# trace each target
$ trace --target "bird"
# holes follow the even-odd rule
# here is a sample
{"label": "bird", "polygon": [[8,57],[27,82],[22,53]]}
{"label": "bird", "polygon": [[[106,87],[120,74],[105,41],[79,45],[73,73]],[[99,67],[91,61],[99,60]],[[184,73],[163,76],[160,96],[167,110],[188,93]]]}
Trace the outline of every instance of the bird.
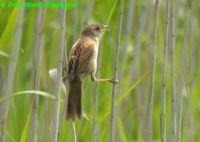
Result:
{"label": "bird", "polygon": [[81,119],[82,115],[82,104],[81,100],[83,95],[82,92],[83,80],[87,75],[91,75],[91,80],[95,82],[103,82],[118,83],[118,80],[108,79],[97,79],[95,75],[97,70],[97,63],[99,44],[101,38],[103,34],[104,33],[110,31],[110,28],[106,25],[95,24],[91,24],[89,25],[85,25],[82,31],[81,32],[80,38],[76,41],[74,45],[73,45],[69,54],[68,63],[67,77],[68,83],[68,99],[67,106],[66,119],[69,120],[75,121],[77,118]]}

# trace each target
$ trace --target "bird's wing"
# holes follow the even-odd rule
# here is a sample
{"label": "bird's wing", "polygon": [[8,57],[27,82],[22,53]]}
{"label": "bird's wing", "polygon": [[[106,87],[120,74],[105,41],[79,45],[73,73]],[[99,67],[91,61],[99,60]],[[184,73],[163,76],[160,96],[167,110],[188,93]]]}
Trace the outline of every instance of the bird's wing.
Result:
{"label": "bird's wing", "polygon": [[80,39],[79,40],[79,41],[75,43],[75,44],[71,50],[69,58],[68,68],[68,72],[69,78],[73,79],[75,76],[77,72],[84,72],[84,67],[88,64],[90,60],[93,55],[94,49],[94,45],[92,41],[88,40],[84,40],[84,41]]}

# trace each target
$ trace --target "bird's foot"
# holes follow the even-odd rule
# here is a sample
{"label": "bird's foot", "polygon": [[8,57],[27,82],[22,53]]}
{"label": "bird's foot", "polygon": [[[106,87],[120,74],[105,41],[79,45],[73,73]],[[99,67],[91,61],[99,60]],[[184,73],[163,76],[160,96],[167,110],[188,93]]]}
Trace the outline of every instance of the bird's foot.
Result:
{"label": "bird's foot", "polygon": [[110,79],[109,82],[114,84],[118,84],[119,82],[119,80],[117,79]]}

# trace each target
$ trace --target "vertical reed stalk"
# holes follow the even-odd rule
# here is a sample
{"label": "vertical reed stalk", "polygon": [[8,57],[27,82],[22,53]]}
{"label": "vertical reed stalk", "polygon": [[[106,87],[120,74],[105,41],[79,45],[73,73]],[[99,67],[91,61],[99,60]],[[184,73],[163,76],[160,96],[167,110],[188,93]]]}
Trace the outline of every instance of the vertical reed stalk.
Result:
{"label": "vertical reed stalk", "polygon": [[77,142],[77,137],[76,133],[75,122],[72,122],[73,135],[73,142]]}
{"label": "vertical reed stalk", "polygon": [[151,140],[151,134],[152,122],[152,118],[153,102],[154,93],[155,77],[156,65],[157,49],[157,38],[158,24],[159,8],[159,0],[157,0],[155,1],[154,10],[154,23],[153,38],[154,42],[153,45],[154,43],[153,58],[153,64],[151,74],[152,72],[151,81],[151,87],[149,99],[147,111],[146,124],[146,136],[145,140],[146,142],[150,142]]}
{"label": "vertical reed stalk", "polygon": [[[58,140],[58,135],[59,123],[59,119],[60,103],[60,91],[62,80],[62,69],[63,59],[63,55],[65,44],[65,18],[66,10],[64,7],[63,9],[59,9],[59,14],[60,30],[60,38],[59,36],[60,43],[58,51],[58,58],[57,65],[58,75],[58,79],[56,85],[56,91],[57,89],[56,96],[55,105],[54,116],[53,123],[54,125],[52,135],[52,142],[57,142]],[[67,2],[64,0],[59,0],[59,2],[63,3]]]}
{"label": "vertical reed stalk", "polygon": [[[40,75],[40,70],[41,60],[43,44],[43,35],[44,29],[45,17],[46,9],[44,8],[37,10],[36,18],[35,35],[35,43],[33,59],[33,65],[32,74],[33,80],[32,84],[33,86],[33,90],[37,90],[39,89]],[[38,117],[37,115],[38,111],[38,107],[39,97],[40,96],[37,95],[33,96],[33,101],[32,116],[30,124],[30,137],[29,141],[32,142],[37,142],[37,125],[38,127],[37,121]]]}
{"label": "vertical reed stalk", "polygon": [[170,31],[169,38],[170,44],[169,48],[170,60],[170,70],[171,86],[171,117],[170,134],[170,141],[172,142],[176,142],[176,109],[175,92],[176,94],[175,87],[175,32],[174,15],[174,0],[170,0],[170,26],[169,33]]}
{"label": "vertical reed stalk", "polygon": [[[112,79],[117,80],[118,80],[118,69],[119,57],[119,53],[120,43],[122,27],[123,13],[123,8],[124,0],[120,0],[120,1],[119,18],[117,39],[116,42],[115,54],[113,55],[115,55],[114,62],[114,70],[113,75],[114,73],[114,78]],[[113,84],[112,91],[111,109],[110,122],[110,142],[115,142],[114,138],[115,124],[115,98],[116,94],[117,84]]]}
{"label": "vertical reed stalk", "polygon": [[[128,4],[129,5],[128,8],[126,18],[126,26],[125,30],[123,47],[121,49],[121,53],[120,64],[121,66],[119,70],[119,80],[121,80],[119,89],[117,93],[117,97],[118,97],[122,94],[123,88],[123,82],[122,80],[124,79],[124,75],[125,67],[127,56],[127,50],[129,42],[132,29],[133,18],[134,14],[135,2],[135,0],[130,0]],[[117,115],[120,115],[124,113],[121,113],[120,107],[116,107],[116,111]],[[118,140],[117,142],[121,141],[120,140],[120,136],[118,131],[117,134],[116,139]]]}
{"label": "vertical reed stalk", "polygon": [[[5,142],[6,140],[6,136],[5,138],[6,133],[5,132],[8,119],[9,111],[10,101],[10,97],[12,93],[13,89],[13,85],[15,72],[18,58],[18,54],[20,49],[22,36],[23,26],[23,18],[24,8],[22,5],[19,9],[18,14],[16,26],[14,35],[13,46],[11,53],[8,70],[6,86],[5,93],[5,97],[2,103],[5,104],[5,108],[3,114],[1,114],[3,117],[2,124],[3,128],[2,129],[4,133],[4,138],[2,142]],[[21,4],[25,3],[24,2],[24,0],[21,0]]]}
{"label": "vertical reed stalk", "polygon": [[[67,89],[68,91],[68,81],[66,80],[64,80],[64,83],[66,87],[66,92],[64,100],[64,102],[60,118],[59,122],[58,135],[59,137],[61,129],[63,122],[64,118],[65,118],[67,106],[68,98]],[[63,55],[63,61],[62,66],[63,64],[63,71],[62,69],[63,73],[63,76],[66,77],[67,75],[68,66],[67,63],[67,52],[66,48],[67,50],[66,44],[65,45]],[[64,42],[66,43],[66,41]]]}
{"label": "vertical reed stalk", "polygon": [[189,20],[188,15],[189,17],[187,10],[186,9],[185,14],[184,33],[183,42],[182,55],[181,60],[180,71],[179,75],[180,75],[179,81],[177,101],[177,140],[175,141],[180,142],[181,142],[181,132],[182,128],[181,130],[182,124],[181,126],[182,122],[182,109],[183,93],[184,84],[186,73],[186,61],[187,57],[186,52],[187,54],[187,49],[188,45],[187,44],[189,36],[188,35],[188,24]]}
{"label": "vertical reed stalk", "polygon": [[186,136],[186,141],[189,142],[193,142],[195,138],[194,135],[194,130],[192,121],[193,117],[191,109],[191,96],[192,98],[191,94],[191,90],[192,84],[193,83],[189,84],[187,91],[188,96],[186,97],[188,97],[187,99],[187,103],[186,118],[187,122],[186,120],[187,127]]}
{"label": "vertical reed stalk", "polygon": [[[148,4],[149,6],[150,1],[146,0],[144,3],[144,9],[140,17],[139,21],[139,25],[138,32],[136,36],[135,45],[135,49],[133,54],[133,58],[131,62],[131,68],[130,66],[129,76],[130,80],[128,85],[130,86],[136,79],[137,77],[141,76],[141,54],[142,38],[143,32],[144,34],[145,27],[147,23],[146,21],[147,19],[149,9]],[[145,118],[144,116],[146,115],[143,108],[145,108],[145,106],[141,104],[143,104],[146,102],[144,97],[147,97],[141,93],[141,85],[138,85],[136,89],[136,102],[137,112],[139,112],[138,119],[139,123],[139,136],[140,138],[140,134],[144,132],[144,124]],[[144,135],[143,136],[144,138]]]}
{"label": "vertical reed stalk", "polygon": [[[73,35],[73,43],[75,43],[77,39],[77,34],[78,20],[78,10],[77,6],[74,10],[74,23],[73,28],[74,26]],[[76,4],[78,0],[75,0],[75,2]]]}
{"label": "vertical reed stalk", "polygon": [[[192,95],[191,91],[194,86],[194,82],[196,77],[195,73],[196,73],[198,51],[199,50],[198,48],[200,47],[196,46],[196,47],[194,46],[191,50],[191,54],[189,60],[189,72],[188,70],[189,78],[191,79],[187,80],[187,88],[188,86],[187,92],[188,96],[187,94],[186,105],[187,103],[186,110],[186,122],[187,126],[186,130],[186,134],[185,138],[187,142],[193,142],[195,138],[194,134],[194,130],[193,125],[195,123],[192,123],[193,118],[192,111],[192,104],[191,99]],[[194,30],[192,30],[188,33],[193,33],[192,31]],[[192,25],[188,26],[191,27],[191,26]],[[190,36],[190,34],[187,35]],[[196,30],[196,27],[195,28]]]}
{"label": "vertical reed stalk", "polygon": [[[93,142],[96,142],[97,140],[98,135],[97,130],[97,125],[96,121],[98,110],[98,96],[99,92],[98,87],[99,89],[98,84],[99,83],[95,83],[95,94],[94,103],[94,107],[93,122]],[[99,73],[101,62],[101,55],[100,57],[101,53],[101,44],[99,49],[98,47],[99,52],[98,50],[97,68],[96,76],[97,78],[99,77]]]}
{"label": "vertical reed stalk", "polygon": [[162,62],[163,60],[162,73],[162,87],[161,102],[161,106],[160,123],[160,130],[161,138],[161,142],[166,142],[166,87],[167,71],[167,65],[168,49],[168,39],[169,35],[168,37],[169,29],[168,31],[169,27],[169,0],[167,0],[166,3],[165,15],[164,26],[165,24],[164,29],[164,44],[163,53],[163,57]]}
{"label": "vertical reed stalk", "polygon": [[[3,66],[0,65],[0,114],[3,114],[5,109],[5,104],[1,102],[1,99],[3,99],[5,92],[5,72]],[[4,132],[3,130],[3,126],[4,128],[2,121],[3,123],[3,117],[5,116],[1,115],[0,116],[0,141],[3,142],[5,138]]]}
{"label": "vertical reed stalk", "polygon": [[83,24],[87,24],[90,13],[93,6],[94,0],[87,0],[89,1],[88,4],[85,15],[84,19]]}
{"label": "vertical reed stalk", "polygon": [[141,43],[142,43],[141,40],[142,36],[144,32],[146,23],[147,23],[146,20],[147,20],[148,8],[149,1],[147,0],[146,0],[145,9],[140,19],[139,26],[140,24],[137,36],[135,48],[136,48],[135,51],[134,56],[131,62],[131,65],[129,73],[130,79],[131,80],[129,86],[133,83],[132,81],[135,75],[135,72],[137,71],[135,71],[137,67],[137,63],[138,63],[140,59]]}
{"label": "vertical reed stalk", "polygon": [[[123,80],[124,72],[124,67],[126,59],[127,49],[127,47],[128,45],[131,32],[131,28],[133,20],[134,10],[135,1],[134,0],[130,0],[128,6],[129,4],[127,15],[126,21],[127,19],[125,34],[124,42],[122,50],[121,61],[120,60],[121,64],[121,66],[120,77],[119,75],[120,80]],[[118,92],[121,93],[121,91]]]}
{"label": "vertical reed stalk", "polygon": [[[191,50],[191,54],[189,60],[189,69],[188,73],[189,75],[189,79],[187,81],[187,87],[188,87],[187,91],[188,93],[186,103],[187,103],[186,112],[186,117],[187,129],[185,138],[187,142],[193,142],[195,138],[194,134],[195,130],[193,126],[195,126],[193,122],[192,107],[192,100],[191,102],[192,94],[192,88],[194,88],[195,83],[196,75],[198,71],[195,69],[197,68],[199,59],[198,60],[199,55],[198,57],[199,46],[197,45],[193,45],[193,46],[193,48]],[[192,27],[190,24],[189,27],[191,28],[188,32],[188,37],[192,37],[191,34],[193,34],[197,27],[195,26]],[[194,38],[193,37],[192,42],[193,44],[195,43],[196,39]],[[190,18],[188,20],[190,21],[194,18]],[[189,23],[191,24],[191,22]]]}

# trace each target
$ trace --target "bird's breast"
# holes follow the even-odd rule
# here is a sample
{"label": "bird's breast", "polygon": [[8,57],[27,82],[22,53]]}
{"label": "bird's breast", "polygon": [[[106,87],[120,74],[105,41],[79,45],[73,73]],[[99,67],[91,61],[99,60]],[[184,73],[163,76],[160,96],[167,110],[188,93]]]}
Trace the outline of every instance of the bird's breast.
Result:
{"label": "bird's breast", "polygon": [[98,45],[96,45],[93,50],[93,56],[92,56],[88,65],[88,67],[90,70],[90,72],[96,71],[97,65],[98,51]]}

